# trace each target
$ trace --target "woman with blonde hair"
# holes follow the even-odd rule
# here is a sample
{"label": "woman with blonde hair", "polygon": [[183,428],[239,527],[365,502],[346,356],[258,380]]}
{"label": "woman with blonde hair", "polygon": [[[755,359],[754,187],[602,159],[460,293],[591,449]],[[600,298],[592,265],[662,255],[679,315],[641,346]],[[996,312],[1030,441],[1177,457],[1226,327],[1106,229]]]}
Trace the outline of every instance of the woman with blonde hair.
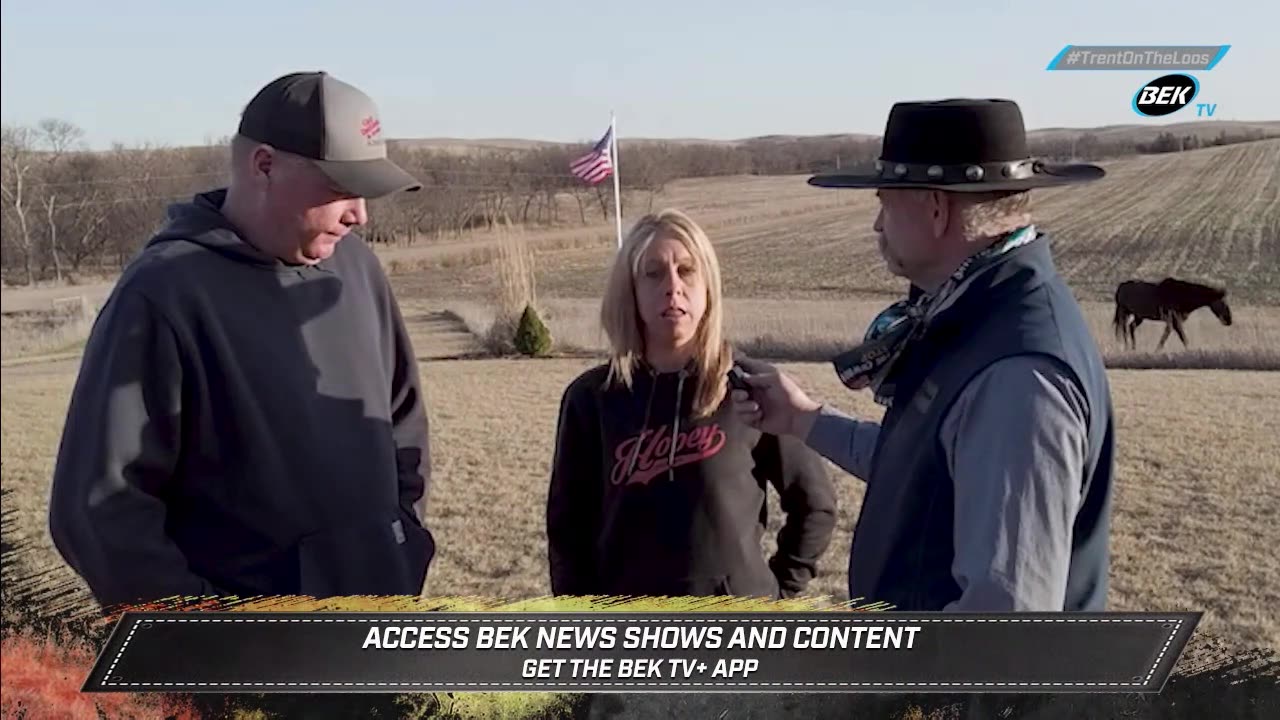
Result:
{"label": "woman with blonde hair", "polygon": [[[719,263],[709,239],[696,223],[679,210],[666,210],[638,220],[613,260],[600,315],[611,346],[610,360],[584,372],[569,384],[561,400],[547,507],[547,531],[553,595],[721,595],[789,597],[802,592],[815,575],[818,559],[828,546],[835,522],[835,494],[827,469],[815,453],[796,440],[755,431],[737,418],[728,399],[727,372],[736,361],[753,373],[769,367],[737,355],[723,337],[723,303]],[[777,552],[766,561],[761,543],[766,524],[767,485],[776,487],[786,519],[778,537]]]}

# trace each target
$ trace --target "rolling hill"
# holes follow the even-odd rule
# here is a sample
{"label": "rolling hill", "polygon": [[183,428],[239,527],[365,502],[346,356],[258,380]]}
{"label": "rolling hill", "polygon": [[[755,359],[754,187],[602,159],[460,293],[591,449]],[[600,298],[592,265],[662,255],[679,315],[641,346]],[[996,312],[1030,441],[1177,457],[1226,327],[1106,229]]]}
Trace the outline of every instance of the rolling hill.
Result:
{"label": "rolling hill", "polygon": [[[1280,121],[1245,121],[1207,120],[1185,122],[1113,125],[1090,128],[1069,128],[1057,127],[1028,130],[1028,140],[1049,139],[1066,139],[1091,134],[1105,141],[1150,142],[1163,132],[1199,137],[1202,141],[1212,139],[1222,132],[1236,135],[1255,130],[1267,136],[1280,136]],[[420,149],[464,153],[486,150],[525,150],[549,146],[576,146],[595,141],[587,138],[575,143],[532,139],[506,138],[401,138],[390,141],[403,149]],[[865,140],[879,138],[878,134],[839,133],[823,135],[778,134],[736,139],[621,137],[620,143],[643,145],[651,144],[737,146],[749,143],[848,140]]]}
{"label": "rolling hill", "polygon": [[[1090,299],[1108,299],[1119,281],[1132,277],[1155,278],[1172,275],[1228,285],[1233,295],[1258,304],[1280,304],[1280,138],[1183,152],[1140,156],[1101,162],[1108,172],[1104,179],[1084,186],[1035,191],[1032,206],[1038,223],[1052,234],[1058,265],[1077,292]],[[884,271],[872,227],[877,207],[873,192],[823,190],[806,185],[805,176],[735,177],[674,181],[652,199],[652,207],[675,206],[689,211],[710,233],[724,263],[727,292],[741,298],[843,298],[901,292],[901,281]],[[603,269],[613,253],[612,225],[597,221],[587,226],[569,225],[525,233],[537,252],[538,292],[559,297],[597,297],[603,284]],[[394,274],[406,291],[425,296],[450,297],[486,292],[491,274],[482,252],[468,261],[414,263],[408,259],[418,250],[406,247]],[[624,218],[634,219],[649,203],[642,195],[624,206]]]}

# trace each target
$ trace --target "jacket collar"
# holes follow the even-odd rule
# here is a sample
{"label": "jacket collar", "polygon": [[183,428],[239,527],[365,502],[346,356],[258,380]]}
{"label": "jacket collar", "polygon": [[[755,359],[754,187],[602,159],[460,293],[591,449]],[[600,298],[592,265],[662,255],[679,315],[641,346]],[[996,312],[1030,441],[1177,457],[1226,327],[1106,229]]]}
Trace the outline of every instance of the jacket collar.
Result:
{"label": "jacket collar", "polygon": [[955,332],[961,326],[973,325],[975,318],[989,314],[1003,296],[1015,292],[1022,292],[1041,285],[1054,275],[1056,270],[1050,250],[1050,240],[1045,232],[1038,232],[1034,240],[1004,253],[971,277],[953,303],[934,317],[929,325],[930,332]]}

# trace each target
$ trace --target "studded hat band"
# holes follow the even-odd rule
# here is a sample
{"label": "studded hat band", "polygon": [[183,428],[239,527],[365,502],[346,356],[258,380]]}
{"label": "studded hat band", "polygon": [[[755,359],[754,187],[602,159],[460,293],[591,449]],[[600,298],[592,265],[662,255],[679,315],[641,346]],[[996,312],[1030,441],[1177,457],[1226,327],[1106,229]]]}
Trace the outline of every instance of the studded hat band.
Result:
{"label": "studded hat band", "polygon": [[1043,163],[1039,160],[1029,158],[1021,160],[997,162],[942,165],[938,164],[902,163],[880,160],[875,161],[875,172],[885,179],[905,182],[946,184],[980,182],[985,179],[993,181],[1026,179],[1034,176]]}

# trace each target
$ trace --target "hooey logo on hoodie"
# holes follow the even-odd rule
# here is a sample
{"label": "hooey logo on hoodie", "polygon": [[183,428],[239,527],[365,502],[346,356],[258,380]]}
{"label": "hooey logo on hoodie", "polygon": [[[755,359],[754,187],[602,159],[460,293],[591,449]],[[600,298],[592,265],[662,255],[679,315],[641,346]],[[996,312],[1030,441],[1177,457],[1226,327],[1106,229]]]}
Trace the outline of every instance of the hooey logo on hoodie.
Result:
{"label": "hooey logo on hoodie", "polygon": [[[639,483],[646,484],[656,476],[670,469],[700,461],[713,456],[721,450],[726,442],[726,434],[717,423],[706,425],[693,427],[680,432],[675,440],[675,453],[673,459],[671,453],[672,436],[667,425],[651,430],[647,430],[622,442],[615,450],[615,460],[610,479],[614,485]],[[626,475],[631,458],[637,443],[641,443],[631,474]]]}

